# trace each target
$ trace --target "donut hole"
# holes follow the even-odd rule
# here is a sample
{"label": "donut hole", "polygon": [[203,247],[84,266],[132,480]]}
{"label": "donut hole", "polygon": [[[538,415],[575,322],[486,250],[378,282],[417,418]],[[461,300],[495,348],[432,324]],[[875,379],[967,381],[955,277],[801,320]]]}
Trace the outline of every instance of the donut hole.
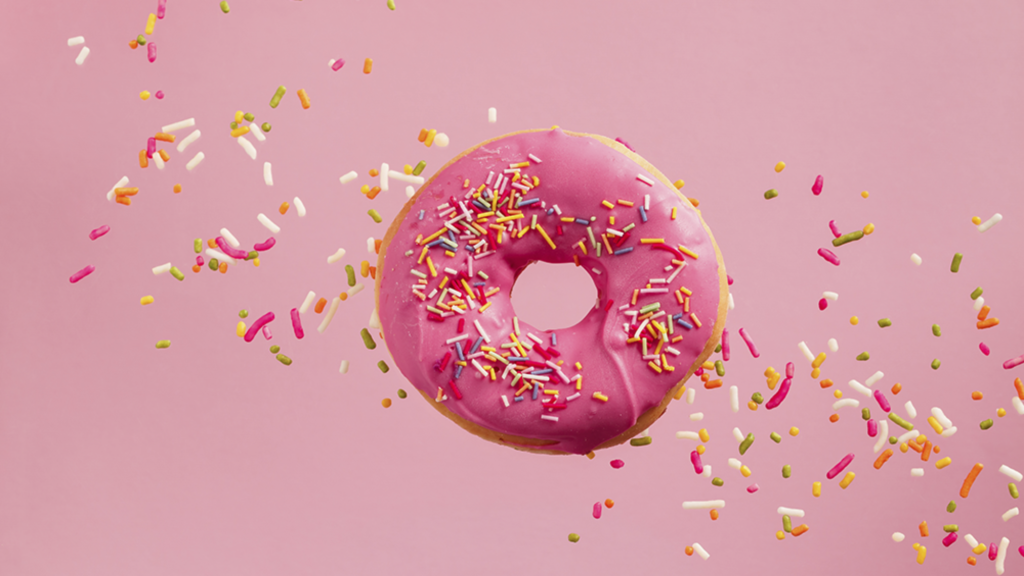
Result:
{"label": "donut hole", "polygon": [[589,274],[583,268],[570,264],[555,264],[543,262],[534,262],[521,271],[514,282],[510,297],[512,305],[518,318],[542,330],[556,330],[570,327],[580,322],[594,306],[597,298],[597,289]]}

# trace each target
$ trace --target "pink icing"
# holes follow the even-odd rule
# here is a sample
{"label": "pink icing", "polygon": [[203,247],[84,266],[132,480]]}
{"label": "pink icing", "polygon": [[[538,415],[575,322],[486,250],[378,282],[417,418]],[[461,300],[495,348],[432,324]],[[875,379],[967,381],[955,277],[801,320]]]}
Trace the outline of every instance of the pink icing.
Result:
{"label": "pink icing", "polygon": [[[556,129],[519,133],[482,144],[448,165],[423,187],[391,241],[380,268],[379,313],[383,333],[396,365],[414,386],[433,398],[441,389],[445,406],[463,419],[502,434],[554,442],[542,448],[582,455],[631,428],[642,413],[657,405],[688,372],[715,331],[725,273],[720,272],[714,244],[695,211],[678,192],[624,154],[594,138],[570,135]],[[522,392],[522,401],[513,401],[525,378],[511,388],[513,377],[503,362],[476,357],[482,367],[493,366],[497,379],[484,378],[470,360],[455,380],[459,345],[467,355],[479,336],[477,320],[498,353],[520,354],[500,346],[511,341],[514,313],[509,298],[516,276],[533,261],[572,263],[575,254],[599,291],[597,304],[583,320],[569,328],[547,331],[519,319],[520,342],[532,342],[529,333],[541,340],[545,351],[556,350],[565,379],[583,375],[578,398],[574,379],[567,385],[557,370],[546,374],[545,390],[558,390],[558,396]],[[541,184],[522,195],[522,201],[541,200],[520,208],[526,217],[503,224],[528,229],[533,215],[557,247],[553,250],[536,229],[514,240],[507,230],[497,251],[492,252],[493,234],[480,253],[493,253],[477,259],[465,248],[471,239],[457,222],[455,257],[449,257],[443,244],[427,250],[438,275],[431,275],[426,259],[418,263],[425,239],[443,228],[445,222],[462,214],[472,195],[494,173],[488,192],[509,165],[526,161],[531,154],[542,162],[522,168],[523,181],[536,176]],[[692,330],[676,323],[669,338],[683,336],[682,341],[663,345],[663,354],[670,345],[679,355],[664,354],[673,371],[656,372],[643,360],[639,343],[626,343],[638,326],[634,323],[628,337],[623,326],[632,320],[624,314],[656,302],[670,315],[681,314]],[[480,293],[464,315],[445,312],[442,320],[426,308],[437,304],[439,293],[432,293],[448,275],[448,286],[463,290],[462,282],[444,269],[468,275],[486,291],[501,289],[485,299],[489,306],[482,314]],[[685,266],[667,286],[668,294],[640,294],[636,304],[619,310],[652,279],[667,278],[672,272],[663,269],[681,256],[681,244],[699,257],[684,256]],[[634,222],[626,242],[612,248],[634,248],[623,255],[608,255],[600,236],[610,227],[620,231]],[[562,216],[588,219],[603,253],[598,257],[583,224],[561,221],[558,213],[546,213],[557,204]],[[675,297],[680,285],[691,291],[689,309],[700,321],[699,328]],[[412,290],[419,278],[413,271],[426,275],[425,301]],[[536,371],[548,360],[534,349],[526,352]],[[655,250],[640,238],[663,238],[667,246]],[[643,224],[639,208],[649,193],[648,221]],[[452,200],[462,204],[448,214],[437,207]],[[459,335],[461,325],[469,338],[449,346],[446,341]],[[618,199],[634,202],[633,208],[617,204]],[[609,398],[606,402],[593,397],[596,391]],[[581,239],[587,246],[586,256],[577,244]],[[661,316],[660,324],[666,328],[670,316]],[[514,190],[509,182],[501,199]],[[611,210],[601,204],[604,199],[615,205]],[[676,220],[669,218],[673,207],[677,208]],[[496,223],[493,215],[481,227]],[[608,224],[610,214],[616,218],[614,227]],[[525,363],[514,361],[525,372]]]}

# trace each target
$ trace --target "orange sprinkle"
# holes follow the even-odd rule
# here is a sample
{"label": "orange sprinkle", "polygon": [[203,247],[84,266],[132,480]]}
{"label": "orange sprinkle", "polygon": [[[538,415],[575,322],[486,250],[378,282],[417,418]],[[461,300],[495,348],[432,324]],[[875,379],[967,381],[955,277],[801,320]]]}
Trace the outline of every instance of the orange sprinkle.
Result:
{"label": "orange sprinkle", "polygon": [[894,395],[898,395],[902,388],[900,383],[896,383],[892,386],[891,391]]}
{"label": "orange sprinkle", "polygon": [[717,509],[711,509],[710,513],[710,517],[713,521],[718,519],[719,515]]}
{"label": "orange sprinkle", "polygon": [[976,401],[984,399],[983,398],[983,394],[979,391],[973,391],[971,395],[972,399]]}
{"label": "orange sprinkle", "polygon": [[892,449],[887,449],[881,453],[874,463],[874,469],[880,469],[885,463],[894,453]]}
{"label": "orange sprinkle", "polygon": [[138,43],[136,39],[134,39],[129,42],[129,45],[132,50],[136,49],[138,45]]}
{"label": "orange sprinkle", "polygon": [[694,208],[698,208],[700,201],[695,198],[690,197],[688,199],[691,204]]}
{"label": "orange sprinkle", "polygon": [[422,128],[420,132],[418,137],[418,141],[421,142],[425,142],[426,139],[429,131],[425,128]]}
{"label": "orange sprinkle", "polygon": [[929,536],[929,532],[928,528],[927,521],[922,521],[919,525],[919,531],[921,536],[923,537],[927,537]]}
{"label": "orange sprinkle", "polygon": [[705,389],[715,389],[721,387],[723,383],[721,379],[717,379],[705,383],[704,385]]}
{"label": "orange sprinkle", "polygon": [[155,134],[155,139],[159,141],[163,141],[171,143],[175,143],[175,135],[159,132]]}
{"label": "orange sprinkle", "polygon": [[370,266],[369,269],[369,274],[371,278],[375,280],[376,268],[375,266]]}
{"label": "orange sprinkle", "polygon": [[999,324],[999,320],[996,318],[989,318],[977,323],[978,330],[989,328],[995,326]]}
{"label": "orange sprinkle", "polygon": [[123,187],[121,188],[115,188],[115,192],[116,196],[135,196],[138,192],[138,187]]}
{"label": "orange sprinkle", "polygon": [[820,382],[820,387],[823,389],[831,387],[834,383],[831,379],[825,379]]}
{"label": "orange sprinkle", "polygon": [[201,265],[200,267],[197,263],[196,265],[193,265],[192,269],[194,273],[199,273],[201,269]]}
{"label": "orange sprinkle", "polygon": [[180,183],[176,184],[175,184],[173,188],[173,192],[176,194],[181,192],[182,188],[182,187]]}
{"label": "orange sprinkle", "polygon": [[373,62],[372,58],[366,58],[364,62],[364,65],[363,70],[364,74],[370,74],[372,70]]}
{"label": "orange sprinkle", "polygon": [[1024,385],[1019,377],[1015,379],[1014,383],[1018,396],[1022,400],[1024,400]]}
{"label": "orange sprinkle", "polygon": [[314,307],[315,313],[320,314],[323,310],[327,303],[327,301],[325,298],[321,298]]}
{"label": "orange sprinkle", "polygon": [[342,302],[343,301],[347,300],[348,296],[348,294],[347,292],[343,292],[339,294],[339,298]]}
{"label": "orange sprinkle", "polygon": [[748,408],[752,411],[756,411],[758,408],[758,404],[752,400],[747,402],[749,403],[747,404]]}
{"label": "orange sprinkle", "polygon": [[210,239],[207,241],[207,245],[211,248],[215,249],[218,247],[215,239]]}
{"label": "orange sprinkle", "polygon": [[686,546],[684,549],[684,553],[688,556],[692,556],[694,552],[694,549],[690,546]]}
{"label": "orange sprinkle", "polygon": [[932,451],[932,445],[930,441],[925,441],[922,449],[921,456],[921,461],[928,461]]}
{"label": "orange sprinkle", "polygon": [[376,177],[379,175],[379,171],[378,170],[374,168],[369,170],[369,176],[372,177]]}
{"label": "orange sprinkle", "polygon": [[968,474],[963,483],[959,494],[962,498],[966,498],[969,496],[970,490],[974,482],[984,467],[982,463],[976,463]]}
{"label": "orange sprinkle", "polygon": [[168,162],[170,160],[170,156],[169,155],[164,149],[159,149],[158,153],[161,157],[161,158],[164,162]]}
{"label": "orange sprinkle", "polygon": [[141,168],[147,168],[149,163],[146,153],[146,150],[141,150],[139,154],[139,162]]}
{"label": "orange sprinkle", "polygon": [[608,508],[612,508],[614,505],[614,501],[611,499],[606,499],[604,502],[605,506]]}
{"label": "orange sprinkle", "polygon": [[221,264],[220,262],[219,269],[220,273],[225,274],[226,274],[228,267],[226,262],[222,262]]}
{"label": "orange sprinkle", "polygon": [[308,95],[304,89],[299,89],[297,92],[301,104],[303,109],[309,109],[311,104]]}
{"label": "orange sprinkle", "polygon": [[829,418],[830,422],[834,423],[838,421],[840,417],[839,416],[838,414],[834,413]]}
{"label": "orange sprinkle", "polygon": [[374,241],[375,249],[375,253],[378,254],[380,253],[380,250],[382,246],[382,242],[384,242],[380,239],[375,239]]}
{"label": "orange sprinkle", "polygon": [[980,321],[985,321],[991,309],[988,305],[984,305],[979,312],[977,319]]}
{"label": "orange sprinkle", "polygon": [[289,208],[289,203],[285,200],[280,206],[278,210],[281,215],[285,215]]}
{"label": "orange sprinkle", "polygon": [[392,404],[392,400],[389,398],[384,398],[381,403],[384,408],[389,408]]}
{"label": "orange sprinkle", "polygon": [[799,536],[807,532],[810,528],[805,524],[801,524],[801,525],[792,529],[791,534],[795,537]]}
{"label": "orange sprinkle", "polygon": [[373,199],[381,192],[381,188],[378,186],[373,186],[367,194],[368,199]]}

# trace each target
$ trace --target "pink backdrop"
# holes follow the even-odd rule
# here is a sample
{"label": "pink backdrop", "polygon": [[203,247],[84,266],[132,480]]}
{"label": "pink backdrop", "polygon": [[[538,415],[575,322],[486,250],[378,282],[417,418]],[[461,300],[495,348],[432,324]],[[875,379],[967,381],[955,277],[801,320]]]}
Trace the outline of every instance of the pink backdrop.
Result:
{"label": "pink backdrop", "polygon": [[[881,573],[914,568],[934,574],[967,574],[968,545],[941,546],[942,524],[955,523],[987,544],[1009,536],[1008,574],[1023,571],[1024,518],[999,519],[1013,505],[1000,464],[1024,471],[1023,420],[1010,405],[1015,375],[1000,364],[1023,352],[1020,247],[1024,243],[1022,183],[1024,12],[1019,3],[854,2],[507,2],[400,0],[392,13],[383,2],[234,1],[229,15],[214,2],[171,0],[151,39],[160,47],[155,64],[128,47],[157,3],[111,1],[7,4],[0,19],[0,70],[5,78],[0,225],[7,239],[0,291],[0,575],[431,574],[665,573]],[[428,176],[458,151],[501,133],[553,125],[625,139],[699,201],[726,258],[736,304],[727,326],[749,330],[762,351],[755,361],[735,336],[725,384],[739,386],[742,400],[765,388],[763,370],[797,363],[793,393],[777,411],[729,411],[727,390],[698,391],[696,404],[675,403],[651,431],[652,445],[604,450],[594,459],[529,455],[480,441],[443,419],[419,398],[397,399],[403,376],[375,368],[385,350],[365,351],[358,335],[373,309],[370,290],[346,302],[325,335],[307,313],[305,340],[295,341],[285,318],[309,290],[334,295],[345,287],[342,265],[366,259],[365,238],[381,235],[405,199],[399,188],[368,201],[356,191],[371,167],[428,161]],[[931,406],[941,406],[960,432],[937,442],[953,464],[942,470],[899,451],[879,472],[859,412],[845,408],[838,423],[828,422],[836,388],[880,411],[844,384],[884,370],[881,389],[902,382],[895,409],[912,399],[920,429]],[[260,265],[191,273],[193,237],[212,238],[225,226],[248,245],[268,236],[254,216],[265,212],[284,229]],[[525,316],[571,325],[585,310],[565,305],[592,287],[572,268],[547,267],[577,288],[553,295],[523,281],[516,301]],[[138,168],[137,152],[160,126],[193,116],[204,136],[162,170]],[[274,126],[254,163],[231,139],[228,124],[239,108]],[[704,458],[726,482],[720,489],[694,474],[687,457],[694,444],[673,435],[704,425],[712,435]],[[830,240],[830,218],[846,232],[874,222],[874,235],[839,250],[842,266],[831,267],[814,253]],[[242,308],[254,316],[275,311],[274,338],[246,344],[233,334]],[[824,352],[830,336],[841,344],[822,369],[838,386],[821,391],[796,343]],[[777,542],[778,506],[806,508],[807,535]],[[755,472],[748,480],[725,464],[736,453],[733,426],[758,436],[743,462]],[[979,333],[969,294],[979,284],[1001,326]],[[124,174],[141,190],[130,209],[105,201],[104,194]],[[857,480],[845,491],[823,474],[850,451]],[[720,520],[680,508],[682,500],[726,499]],[[423,126],[449,134],[451,147],[427,149],[415,139]],[[969,499],[957,497],[960,484],[975,461],[987,465]],[[83,34],[92,53],[80,68],[66,38]],[[275,209],[298,194],[310,212],[303,220]],[[984,235],[969,220],[997,212],[1006,219]],[[184,283],[149,270],[170,260],[186,272]],[[279,83],[290,89],[279,109],[266,105]],[[67,277],[89,263],[97,272],[72,286]],[[295,361],[284,367],[266,349],[274,342]],[[696,540],[712,554],[708,561],[683,553]],[[825,312],[816,309],[824,289],[841,295]],[[616,504],[596,521],[590,507],[608,497]],[[925,567],[916,566],[913,541],[928,546]],[[183,165],[199,149],[207,158],[192,174]],[[262,181],[262,162],[273,162],[274,188]],[[343,187],[337,177],[354,168],[361,179]],[[965,254],[959,274],[948,271],[953,252]],[[113,230],[94,242],[87,232],[105,223]],[[166,99],[139,100],[140,90],[165,91]],[[324,262],[340,246],[349,250],[341,264]],[[313,108],[300,109],[297,88],[307,89]],[[815,198],[809,188],[820,173],[826,190]],[[349,64],[333,73],[326,62],[340,56]],[[365,214],[373,206],[387,221],[376,225]],[[366,56],[375,59],[372,75],[359,70]],[[932,527],[928,539],[916,534],[922,519]],[[813,499],[810,483],[821,480],[824,494]]]}

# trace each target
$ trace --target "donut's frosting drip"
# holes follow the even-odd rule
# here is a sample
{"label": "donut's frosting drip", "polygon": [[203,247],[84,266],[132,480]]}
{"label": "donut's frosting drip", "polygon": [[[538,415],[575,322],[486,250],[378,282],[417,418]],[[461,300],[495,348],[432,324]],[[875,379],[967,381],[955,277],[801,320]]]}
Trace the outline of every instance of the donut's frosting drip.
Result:
{"label": "donut's frosting drip", "polygon": [[[397,366],[410,382],[465,420],[497,432],[551,443],[543,448],[583,454],[628,430],[645,411],[657,405],[690,369],[714,331],[720,303],[720,280],[715,248],[696,211],[674,190],[627,156],[594,138],[568,135],[557,129],[516,134],[478,146],[443,170],[427,183],[389,244],[380,273],[379,313],[384,335]],[[573,327],[549,332],[516,318],[509,298],[516,275],[533,261],[576,264],[587,270],[598,289],[598,302],[583,320]]]}

